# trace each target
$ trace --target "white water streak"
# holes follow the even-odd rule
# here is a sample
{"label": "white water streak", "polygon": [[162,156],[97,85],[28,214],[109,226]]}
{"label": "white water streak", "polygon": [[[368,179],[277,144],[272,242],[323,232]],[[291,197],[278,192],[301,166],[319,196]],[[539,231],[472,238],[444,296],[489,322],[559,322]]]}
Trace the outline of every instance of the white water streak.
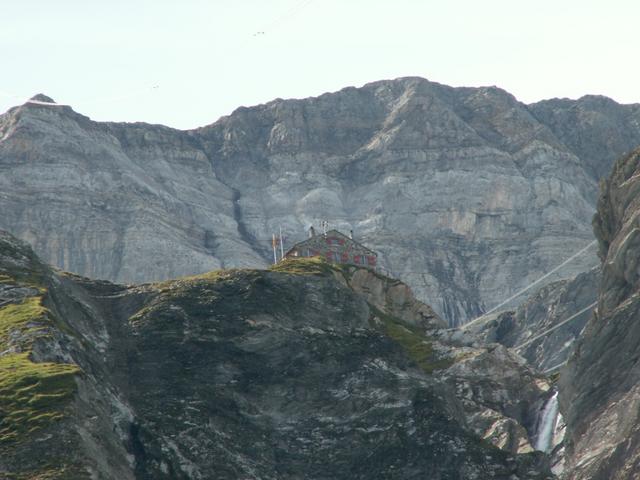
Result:
{"label": "white water streak", "polygon": [[534,449],[549,453],[553,447],[553,440],[558,414],[558,393],[556,392],[547,402],[544,407],[539,421]]}

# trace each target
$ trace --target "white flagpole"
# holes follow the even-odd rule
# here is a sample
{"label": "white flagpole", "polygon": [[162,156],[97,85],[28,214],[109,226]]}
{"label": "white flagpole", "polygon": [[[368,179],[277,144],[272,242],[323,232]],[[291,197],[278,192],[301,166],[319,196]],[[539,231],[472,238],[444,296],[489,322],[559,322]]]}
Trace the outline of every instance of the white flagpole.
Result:
{"label": "white flagpole", "polygon": [[280,239],[281,261],[283,258],[284,260],[284,250],[283,246],[282,229],[280,225],[279,229]]}
{"label": "white flagpole", "polygon": [[277,262],[276,243],[276,239],[275,234],[272,234],[272,244],[274,259],[274,264],[278,263]]}

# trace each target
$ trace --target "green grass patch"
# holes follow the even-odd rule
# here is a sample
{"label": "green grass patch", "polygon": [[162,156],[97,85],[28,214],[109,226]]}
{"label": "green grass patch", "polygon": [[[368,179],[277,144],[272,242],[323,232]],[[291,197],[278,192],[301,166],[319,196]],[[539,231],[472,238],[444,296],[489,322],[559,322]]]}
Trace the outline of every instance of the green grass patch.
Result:
{"label": "green grass patch", "polygon": [[[53,337],[53,329],[69,328],[57,319],[43,304],[49,268],[41,264],[27,244],[0,240],[0,255],[15,260],[0,270],[0,283],[32,287],[41,293],[24,299],[19,303],[6,304],[0,307],[0,449],[9,453],[15,444],[27,442],[33,433],[51,425],[65,416],[67,407],[76,390],[75,376],[80,372],[80,367],[72,364],[32,361],[31,357],[34,341],[50,341]],[[36,456],[33,463],[42,465],[30,473],[17,473],[6,478],[41,480],[60,478],[80,478],[71,474],[67,467],[45,466],[41,458]],[[4,472],[0,472],[0,477],[4,478]]]}
{"label": "green grass patch", "polygon": [[391,284],[396,284],[401,283],[399,280],[389,277],[373,269],[351,264],[335,263],[327,262],[323,257],[317,256],[315,257],[295,257],[287,258],[269,267],[270,271],[300,275],[326,275],[336,273],[340,274],[349,285],[355,272],[359,270],[365,270],[379,279],[385,282],[391,282]]}
{"label": "green grass patch", "polygon": [[21,304],[12,304],[6,305],[0,308],[0,351],[5,349],[11,332],[18,330],[22,333],[30,332],[36,334],[40,331],[46,328],[45,322],[48,311],[42,304],[42,296],[27,297]]}
{"label": "green grass patch", "polygon": [[[0,308],[0,351],[6,351],[12,346],[18,346],[19,353],[6,353],[0,357],[0,443],[23,440],[29,434],[63,417],[63,407],[74,393],[76,385],[73,377],[80,371],[76,365],[52,363],[36,363],[29,360],[30,351],[34,341],[38,338],[49,335],[48,330],[52,325],[49,312],[42,304],[42,296],[27,297],[19,304],[10,304]],[[11,345],[11,342],[20,343],[17,345]]]}
{"label": "green grass patch", "polygon": [[453,364],[453,360],[446,358],[437,358],[434,352],[431,339],[417,328],[404,324],[398,319],[370,305],[370,307],[375,314],[382,322],[386,334],[402,347],[409,357],[426,373],[430,374],[436,370],[446,369]]}
{"label": "green grass patch", "polygon": [[18,441],[33,432],[63,417],[63,407],[72,396],[76,387],[74,377],[80,370],[76,365],[52,363],[34,363],[29,358],[29,352],[11,354],[0,357],[0,443],[11,441]]}
{"label": "green grass patch", "polygon": [[221,297],[220,288],[232,288],[236,284],[249,277],[257,278],[261,274],[259,270],[241,269],[222,269],[191,276],[180,277],[176,279],[150,284],[151,288],[157,290],[159,295],[129,318],[131,325],[140,326],[149,318],[155,314],[164,311],[171,305],[181,307],[187,315],[194,315],[209,313],[211,305]]}
{"label": "green grass patch", "polygon": [[334,272],[341,271],[339,264],[332,264],[320,257],[302,257],[298,258],[287,258],[269,267],[269,271],[299,275],[326,275]]}
{"label": "green grass patch", "polygon": [[220,269],[196,275],[186,276],[152,284],[155,287],[161,290],[184,287],[190,287],[198,285],[214,283],[232,278],[240,270],[236,269]]}
{"label": "green grass patch", "polygon": [[45,274],[41,272],[34,272],[18,271],[14,272],[0,271],[0,284],[12,284],[36,289],[42,293],[46,293],[45,280]]}
{"label": "green grass patch", "polygon": [[4,256],[15,261],[13,264],[5,264],[4,268],[0,269],[0,283],[15,283],[25,286],[37,288],[44,288],[45,278],[49,269],[38,260],[31,248],[27,245],[17,241],[15,242],[0,239],[0,256]]}
{"label": "green grass patch", "polygon": [[194,288],[203,287],[207,287],[219,282],[235,280],[240,272],[250,272],[253,270],[242,270],[232,268],[223,270],[215,270],[197,275],[191,275],[184,277],[180,277],[162,282],[152,283],[151,286],[163,293],[184,293]]}

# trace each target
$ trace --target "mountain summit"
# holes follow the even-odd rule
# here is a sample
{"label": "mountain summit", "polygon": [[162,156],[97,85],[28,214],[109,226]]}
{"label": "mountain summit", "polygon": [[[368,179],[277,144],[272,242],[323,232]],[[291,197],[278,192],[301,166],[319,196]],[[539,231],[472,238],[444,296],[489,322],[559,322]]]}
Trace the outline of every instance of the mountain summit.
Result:
{"label": "mountain summit", "polygon": [[[158,280],[224,267],[265,266],[271,261],[271,235],[282,227],[288,246],[304,238],[307,225],[328,221],[332,229],[351,231],[380,255],[378,266],[409,283],[417,295],[454,325],[477,316],[555,267],[593,240],[590,222],[594,211],[598,180],[618,155],[640,143],[640,107],[586,98],[574,101],[557,99],[526,106],[500,88],[454,88],[417,78],[400,78],[300,100],[277,100],[250,108],[244,107],[206,127],[185,132],[155,125],[94,122],[85,117],[46,109],[14,109],[0,117],[0,189],[1,227],[29,241],[44,259],[62,268],[88,276],[126,282]],[[588,270],[598,261],[590,251],[563,268],[553,280]]]}
{"label": "mountain summit", "polygon": [[55,103],[55,101],[51,98],[45,95],[40,93],[35,95],[28,100],[35,101],[36,101],[48,103]]}

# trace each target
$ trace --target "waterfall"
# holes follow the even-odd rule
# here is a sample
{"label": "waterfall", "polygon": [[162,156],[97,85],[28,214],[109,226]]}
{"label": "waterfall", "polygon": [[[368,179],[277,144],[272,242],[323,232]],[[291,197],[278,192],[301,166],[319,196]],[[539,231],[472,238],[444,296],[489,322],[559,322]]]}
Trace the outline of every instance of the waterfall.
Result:
{"label": "waterfall", "polygon": [[535,449],[544,452],[550,452],[553,447],[553,439],[555,431],[556,423],[558,416],[558,392],[555,392],[553,396],[547,401],[542,411],[538,424],[535,443]]}

